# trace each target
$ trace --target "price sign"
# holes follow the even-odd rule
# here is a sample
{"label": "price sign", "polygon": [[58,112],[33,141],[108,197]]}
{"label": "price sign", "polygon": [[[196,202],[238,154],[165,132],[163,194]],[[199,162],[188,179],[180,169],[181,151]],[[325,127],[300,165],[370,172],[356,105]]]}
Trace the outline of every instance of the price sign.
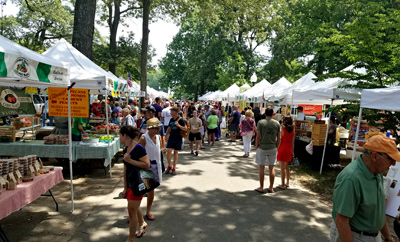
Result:
{"label": "price sign", "polygon": [[[67,88],[50,87],[48,88],[49,98],[49,115],[52,116],[68,117],[68,93]],[[71,91],[71,117],[80,117],[85,118],[89,117],[89,96],[88,89],[77,89],[73,88]]]}

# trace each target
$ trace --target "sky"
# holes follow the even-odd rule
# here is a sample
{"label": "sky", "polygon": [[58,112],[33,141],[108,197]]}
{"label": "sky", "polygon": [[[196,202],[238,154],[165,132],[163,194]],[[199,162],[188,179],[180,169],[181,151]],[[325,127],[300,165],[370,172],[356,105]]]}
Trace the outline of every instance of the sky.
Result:
{"label": "sky", "polygon": [[[167,45],[172,41],[174,36],[178,33],[179,29],[176,25],[169,21],[161,20],[155,23],[151,23],[149,27],[150,31],[149,39],[149,43],[152,47],[156,49],[156,56],[153,58],[152,63],[153,65],[157,65],[160,59],[166,55],[167,49]],[[134,19],[132,18],[125,21],[129,25],[128,29],[120,25],[118,29],[118,34],[117,38],[122,35],[127,35],[129,31],[135,33],[135,41],[138,42],[142,39],[142,23],[141,19]],[[16,16],[19,10],[17,6],[13,4],[8,0],[4,6],[4,16],[12,15]],[[100,26],[96,24],[96,27],[100,32],[103,37],[109,36],[109,32],[107,27]]]}

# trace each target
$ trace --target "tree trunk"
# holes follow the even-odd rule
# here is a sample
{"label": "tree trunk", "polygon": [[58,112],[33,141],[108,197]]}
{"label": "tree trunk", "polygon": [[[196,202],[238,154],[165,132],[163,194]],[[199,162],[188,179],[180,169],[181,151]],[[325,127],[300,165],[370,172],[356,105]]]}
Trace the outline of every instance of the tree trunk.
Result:
{"label": "tree trunk", "polygon": [[[147,97],[147,58],[148,54],[149,34],[150,30],[149,29],[149,20],[151,4],[151,0],[142,0],[143,6],[143,25],[142,29],[143,33],[142,40],[141,64],[141,86],[140,84],[141,89],[145,94]],[[141,98],[141,106],[143,107],[144,98]]]}
{"label": "tree trunk", "polygon": [[73,32],[72,45],[84,55],[90,59],[92,58],[92,49],[94,30],[95,17],[96,7],[96,0],[76,0],[75,6],[74,23]]}
{"label": "tree trunk", "polygon": [[114,15],[112,12],[112,6],[110,3],[109,8],[109,18],[110,38],[110,43],[109,50],[110,48],[111,61],[109,64],[109,71],[115,74],[116,70],[116,56],[115,58],[117,47],[117,33],[120,20],[120,14],[121,16],[120,9],[120,4],[121,4],[119,0],[115,0],[114,3]]}

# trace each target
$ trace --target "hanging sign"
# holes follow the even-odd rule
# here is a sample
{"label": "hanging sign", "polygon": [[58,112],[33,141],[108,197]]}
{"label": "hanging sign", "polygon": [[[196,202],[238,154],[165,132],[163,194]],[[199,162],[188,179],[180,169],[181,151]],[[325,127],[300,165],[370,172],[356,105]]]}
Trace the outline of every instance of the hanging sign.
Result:
{"label": "hanging sign", "polygon": [[19,89],[4,87],[0,87],[0,116],[8,116],[24,114],[35,114],[36,112],[33,104],[32,97],[28,94],[24,93],[24,91]]}
{"label": "hanging sign", "polygon": [[25,89],[25,93],[30,94],[38,94],[38,88],[36,87],[26,87]]}
{"label": "hanging sign", "polygon": [[[48,88],[49,98],[49,115],[51,116],[68,117],[68,93],[67,88],[50,87]],[[89,96],[88,89],[84,89],[72,88],[70,96],[71,108],[71,117],[80,117],[85,118],[89,117]]]}

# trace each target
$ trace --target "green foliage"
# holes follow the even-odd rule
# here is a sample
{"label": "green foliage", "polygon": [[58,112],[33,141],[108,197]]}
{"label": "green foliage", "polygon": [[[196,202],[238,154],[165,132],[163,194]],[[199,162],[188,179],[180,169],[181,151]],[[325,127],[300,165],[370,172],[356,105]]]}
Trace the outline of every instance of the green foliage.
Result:
{"label": "green foliage", "polygon": [[[106,42],[101,38],[93,44],[93,61],[104,69],[108,69],[108,65],[112,62],[117,63],[116,76],[121,76],[125,78],[130,74],[132,80],[136,81],[140,80],[140,67],[141,45],[140,43],[134,42],[134,34],[130,33],[127,37],[121,36],[118,41],[117,46],[116,52],[111,56],[110,51],[107,40]],[[150,63],[155,54],[153,49],[149,54],[148,60]],[[148,67],[151,71],[155,67],[150,66]]]}
{"label": "green foliage", "polygon": [[[71,6],[68,1],[54,0],[44,0],[36,1],[26,0],[24,1],[12,1],[17,4],[18,4],[20,8],[16,19],[17,23],[11,21],[10,25],[6,26],[6,34],[8,30],[11,34],[12,39],[29,48],[40,52],[45,49],[52,43],[48,42],[55,39],[65,38],[70,41],[72,37],[73,17]],[[17,31],[13,30],[17,26]]]}
{"label": "green foliage", "polygon": [[161,88],[161,80],[164,76],[164,73],[160,70],[153,70],[148,73],[148,83],[147,81],[148,86],[155,89],[156,90],[160,90],[166,92],[168,92],[168,88]]}

